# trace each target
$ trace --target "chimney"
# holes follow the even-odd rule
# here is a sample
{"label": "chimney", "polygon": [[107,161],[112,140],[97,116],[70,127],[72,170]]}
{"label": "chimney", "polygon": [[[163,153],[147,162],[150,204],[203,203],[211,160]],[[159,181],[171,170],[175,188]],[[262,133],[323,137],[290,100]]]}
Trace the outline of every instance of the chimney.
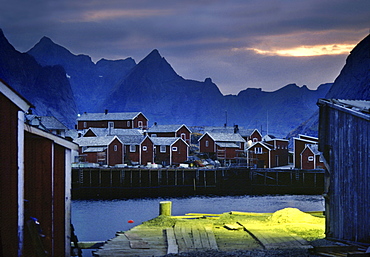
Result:
{"label": "chimney", "polygon": [[105,109],[105,115],[109,114],[108,113],[108,109]]}
{"label": "chimney", "polygon": [[157,122],[154,122],[154,126],[157,126]]}
{"label": "chimney", "polygon": [[234,133],[238,133],[239,131],[238,125],[234,125]]}

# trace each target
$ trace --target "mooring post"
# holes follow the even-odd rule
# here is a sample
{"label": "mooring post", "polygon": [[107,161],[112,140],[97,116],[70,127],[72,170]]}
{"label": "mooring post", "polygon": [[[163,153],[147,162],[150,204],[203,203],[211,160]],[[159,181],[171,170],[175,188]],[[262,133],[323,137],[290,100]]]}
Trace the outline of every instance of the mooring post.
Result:
{"label": "mooring post", "polygon": [[159,215],[170,216],[171,216],[172,206],[172,202],[170,201],[161,201],[160,204]]}

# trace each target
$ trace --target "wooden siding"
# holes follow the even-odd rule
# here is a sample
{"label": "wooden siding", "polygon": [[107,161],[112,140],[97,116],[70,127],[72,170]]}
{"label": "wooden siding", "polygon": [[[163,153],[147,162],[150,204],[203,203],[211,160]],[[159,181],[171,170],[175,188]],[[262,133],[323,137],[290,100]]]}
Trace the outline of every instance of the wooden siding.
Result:
{"label": "wooden siding", "polygon": [[188,147],[185,142],[181,140],[177,140],[176,143],[171,146],[172,147],[177,147],[177,151],[173,151],[173,149],[171,149],[172,159],[172,164],[177,164],[182,163],[186,161],[188,157]]}
{"label": "wooden siding", "polygon": [[370,198],[370,151],[370,118],[369,114],[362,114],[334,104],[326,100],[319,100],[320,111],[319,126],[319,149],[323,154],[328,172],[328,176],[325,182],[326,186],[326,235],[331,238],[345,240],[370,243],[370,210],[369,206]]}
{"label": "wooden siding", "polygon": [[18,256],[18,248],[19,244],[18,235],[18,159],[18,112],[19,108],[15,105],[2,94],[0,92],[0,119],[1,123],[0,130],[0,173],[1,175],[0,184],[0,237],[1,243],[0,256]]}
{"label": "wooden siding", "polygon": [[[121,164],[124,163],[123,154],[123,146],[121,142],[116,138],[109,144],[108,149],[108,163],[106,163],[110,166],[113,166],[117,164]],[[115,148],[116,145],[116,150]]]}
{"label": "wooden siding", "polygon": [[[150,139],[149,137],[146,137],[144,141],[142,142],[140,146],[141,148],[141,158],[140,162],[142,165],[146,165],[148,162],[152,163],[154,162],[153,151],[153,147],[154,147],[153,143]],[[146,150],[143,150],[144,145],[146,148]]]}
{"label": "wooden siding", "polygon": [[[199,143],[200,147],[200,152],[207,153],[214,153],[216,152],[215,148],[215,144],[212,138],[207,134],[205,134],[201,139]],[[208,148],[206,145],[206,141],[208,141]]]}

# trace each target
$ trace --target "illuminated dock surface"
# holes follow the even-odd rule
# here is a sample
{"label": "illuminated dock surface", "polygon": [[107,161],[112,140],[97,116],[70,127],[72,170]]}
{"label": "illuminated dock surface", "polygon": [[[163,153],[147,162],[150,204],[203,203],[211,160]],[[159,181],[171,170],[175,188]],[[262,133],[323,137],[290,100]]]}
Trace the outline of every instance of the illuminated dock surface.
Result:
{"label": "illuminated dock surface", "polygon": [[274,213],[255,213],[233,212],[221,214],[189,214],[182,216],[161,216],[137,226],[126,232],[118,232],[115,238],[109,240],[99,249],[95,252],[93,256],[162,256],[169,253],[176,253],[213,250],[224,251],[264,249],[307,249],[311,247],[308,240],[324,238],[324,219],[321,212],[308,214],[292,208],[288,208]]}

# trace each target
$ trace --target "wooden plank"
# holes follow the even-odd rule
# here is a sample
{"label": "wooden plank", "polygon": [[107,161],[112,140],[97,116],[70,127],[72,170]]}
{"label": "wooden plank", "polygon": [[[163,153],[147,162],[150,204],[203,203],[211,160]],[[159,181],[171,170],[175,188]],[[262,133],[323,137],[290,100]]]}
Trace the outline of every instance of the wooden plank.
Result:
{"label": "wooden plank", "polygon": [[167,254],[174,253],[174,254],[178,253],[178,247],[175,236],[174,229],[172,228],[168,228],[164,231],[166,231],[167,245]]}
{"label": "wooden plank", "polygon": [[218,246],[216,240],[216,239],[211,226],[205,226],[205,230],[207,234],[210,247],[210,249],[214,250],[218,250]]}
{"label": "wooden plank", "polygon": [[130,240],[130,247],[133,249],[150,249],[148,242],[141,240]]}
{"label": "wooden plank", "polygon": [[202,248],[205,249],[211,249],[210,246],[207,233],[206,234],[205,228],[201,225],[197,225],[196,228],[198,229],[202,245]]}
{"label": "wooden plank", "polygon": [[311,247],[307,241],[302,238],[298,236],[289,234],[282,231],[275,231],[270,228],[262,229],[264,228],[256,228],[250,227],[246,224],[238,223],[245,228],[246,232],[247,231],[253,236],[262,244],[264,248],[268,249],[272,249],[295,248],[303,248],[307,249],[307,248]]}
{"label": "wooden plank", "polygon": [[195,247],[198,251],[198,249],[202,249],[203,248],[202,243],[200,236],[200,232],[198,228],[196,226],[192,226],[191,228],[193,239],[194,249]]}

